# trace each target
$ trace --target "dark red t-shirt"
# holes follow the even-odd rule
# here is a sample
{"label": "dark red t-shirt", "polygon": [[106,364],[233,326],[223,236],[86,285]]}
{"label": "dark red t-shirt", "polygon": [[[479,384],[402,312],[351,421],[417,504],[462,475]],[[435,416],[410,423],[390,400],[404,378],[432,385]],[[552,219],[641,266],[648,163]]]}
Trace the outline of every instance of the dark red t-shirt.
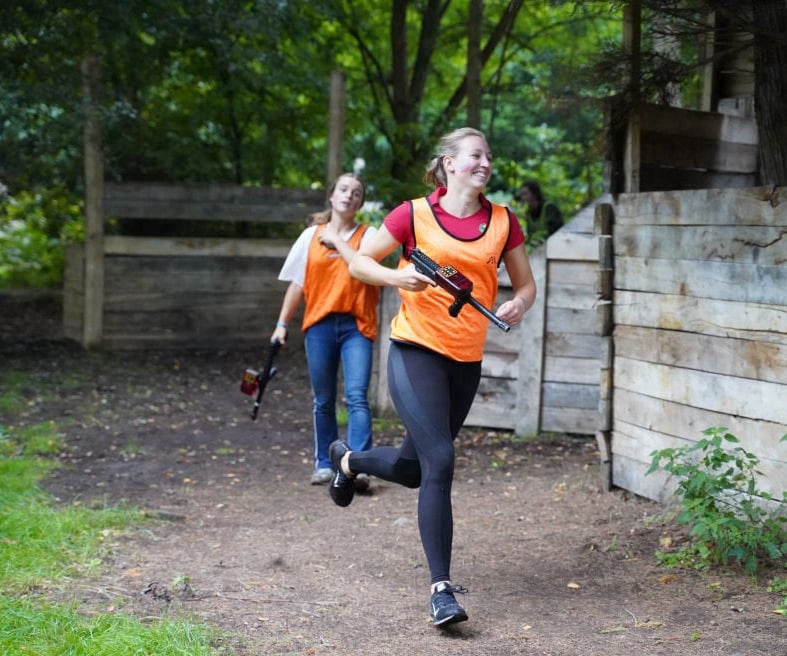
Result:
{"label": "dark red t-shirt", "polygon": [[[451,235],[459,239],[467,240],[476,238],[485,228],[491,212],[491,203],[481,194],[481,210],[467,217],[459,218],[448,213],[439,205],[440,199],[446,192],[445,187],[439,187],[427,197],[441,226]],[[410,205],[407,201],[394,208],[385,218],[383,224],[395,239],[404,245],[407,253],[414,245]],[[509,209],[509,233],[504,252],[508,251],[524,243],[525,237],[521,227],[515,215]]]}

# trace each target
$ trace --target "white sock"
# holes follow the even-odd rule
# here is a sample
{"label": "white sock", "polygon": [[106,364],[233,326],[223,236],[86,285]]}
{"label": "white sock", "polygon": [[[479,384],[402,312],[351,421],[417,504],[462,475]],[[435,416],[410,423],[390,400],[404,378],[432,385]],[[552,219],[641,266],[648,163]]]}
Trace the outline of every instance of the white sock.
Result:
{"label": "white sock", "polygon": [[351,452],[349,450],[342,458],[340,463],[340,467],[344,475],[352,478],[353,474],[350,469],[349,464],[349,456]]}
{"label": "white sock", "polygon": [[442,588],[443,586],[448,587],[450,587],[450,581],[438,581],[440,582],[433,583],[431,586],[431,594],[434,594],[438,589],[438,587]]}

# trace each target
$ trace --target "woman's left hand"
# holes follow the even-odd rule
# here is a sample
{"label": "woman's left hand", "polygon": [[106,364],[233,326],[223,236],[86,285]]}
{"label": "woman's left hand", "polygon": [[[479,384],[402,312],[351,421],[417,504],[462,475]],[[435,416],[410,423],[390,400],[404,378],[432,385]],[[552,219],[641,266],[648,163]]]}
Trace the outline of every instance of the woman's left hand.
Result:
{"label": "woman's left hand", "polygon": [[498,309],[496,313],[498,317],[510,325],[515,326],[521,322],[526,310],[526,303],[524,299],[520,297],[514,297],[514,298],[503,303]]}

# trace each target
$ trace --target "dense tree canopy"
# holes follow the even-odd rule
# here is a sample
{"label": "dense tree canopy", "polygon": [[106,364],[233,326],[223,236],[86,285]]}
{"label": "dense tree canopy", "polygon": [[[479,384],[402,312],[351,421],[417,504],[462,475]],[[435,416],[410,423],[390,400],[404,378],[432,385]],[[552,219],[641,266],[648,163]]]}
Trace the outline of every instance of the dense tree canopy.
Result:
{"label": "dense tree canopy", "polygon": [[[303,186],[323,182],[326,158],[328,90],[331,69],[343,70],[347,80],[345,165],[350,168],[357,157],[367,162],[366,175],[385,200],[413,190],[439,133],[466,123],[468,3],[447,0],[393,1],[384,9],[378,1],[318,0],[308,3],[283,3],[272,0],[134,0],[124,3],[30,0],[7,5],[1,10],[4,53],[0,108],[3,115],[1,177],[15,187],[57,181],[77,189],[80,177],[82,103],[79,61],[87,53],[95,54],[101,63],[104,87],[103,110],[108,177],[116,179],[167,179]],[[585,196],[586,166],[594,166],[599,153],[591,151],[601,116],[590,97],[594,89],[574,82],[568,69],[586,61],[601,41],[618,38],[619,24],[604,6],[590,13],[577,2],[531,2],[524,11],[522,0],[487,0],[483,5],[480,39],[481,75],[481,127],[489,132],[496,156],[515,163],[511,178],[498,181],[500,189],[516,183],[516,173],[545,174],[574,206]],[[572,156],[553,157],[558,146],[568,149]],[[546,160],[560,172],[541,169]],[[560,124],[570,114],[574,124]]]}
{"label": "dense tree canopy", "polygon": [[[387,206],[422,191],[421,175],[440,133],[471,122],[487,132],[495,157],[495,174],[488,193],[507,202],[524,178],[536,178],[567,215],[601,193],[604,152],[603,100],[627,95],[629,58],[621,46],[623,1],[523,0],[314,0],[307,3],[276,0],[128,0],[120,4],[93,0],[13,0],[0,6],[0,184],[18,199],[23,192],[33,204],[62,193],[78,199],[83,192],[82,133],[86,111],[79,63],[89,54],[99,59],[102,75],[101,113],[108,180],[168,180],[318,188],[325,184],[331,71],[341,71],[346,81],[344,169],[362,161],[371,197]],[[697,37],[710,30],[706,17],[709,9],[752,38],[758,71],[756,87],[763,181],[783,185],[787,169],[786,66],[787,0],[732,3],[727,0],[636,0],[643,10],[643,52],[637,91],[645,100],[695,106],[701,94],[703,57]],[[50,238],[62,237],[64,218],[47,223]]]}

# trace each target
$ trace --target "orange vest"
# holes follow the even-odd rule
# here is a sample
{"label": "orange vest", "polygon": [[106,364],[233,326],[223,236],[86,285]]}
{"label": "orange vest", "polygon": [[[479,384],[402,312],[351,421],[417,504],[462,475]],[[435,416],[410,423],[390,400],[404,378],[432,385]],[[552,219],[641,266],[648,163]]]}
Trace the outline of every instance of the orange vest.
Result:
{"label": "orange vest", "polygon": [[[450,236],[438,222],[425,198],[412,200],[413,229],[416,246],[441,266],[451,265],[473,283],[472,297],[491,310],[496,297],[498,282],[498,268],[509,233],[509,221],[506,207],[493,204],[486,231],[473,240],[462,240]],[[400,289],[401,303],[399,311],[392,321],[391,339],[415,343],[460,362],[474,362],[482,360],[489,320],[469,305],[465,305],[456,317],[451,317],[447,311],[455,299],[450,293],[438,287],[430,287],[420,293]],[[398,268],[404,268],[410,262],[402,256]]]}
{"label": "orange vest", "polygon": [[[379,288],[365,283],[350,276],[347,265],[337,250],[327,248],[319,242],[318,236],[325,227],[321,224],[316,230],[309,247],[303,288],[305,305],[302,327],[303,332],[332,313],[349,313],[355,317],[359,332],[369,339],[374,340],[377,336],[377,307],[379,295]],[[349,245],[358,250],[367,227],[361,224],[348,241]]]}

